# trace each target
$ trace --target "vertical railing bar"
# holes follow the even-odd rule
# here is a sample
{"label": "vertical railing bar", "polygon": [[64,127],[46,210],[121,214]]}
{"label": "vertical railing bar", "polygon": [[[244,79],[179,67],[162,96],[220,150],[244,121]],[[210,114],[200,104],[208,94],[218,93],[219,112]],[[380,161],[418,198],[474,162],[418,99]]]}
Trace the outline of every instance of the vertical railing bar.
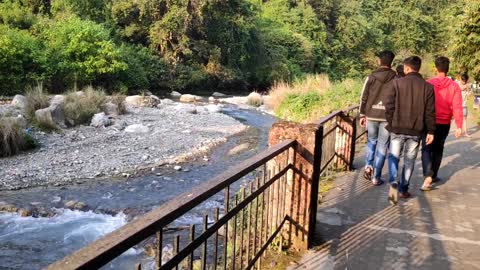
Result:
{"label": "vertical railing bar", "polygon": [[[304,229],[307,225],[307,214],[308,216],[307,208],[309,208],[309,204],[308,203],[309,197],[307,196],[308,192],[309,181],[306,178],[304,181],[304,190],[303,195],[304,193],[304,199],[303,216],[303,223]],[[305,230],[302,230],[302,239],[305,239]],[[311,175],[310,172],[307,171],[307,175]],[[313,179],[311,179],[311,181],[316,181]],[[300,196],[299,199],[301,198]]]}
{"label": "vertical railing bar", "polygon": [[[251,225],[253,216],[252,211],[252,206],[253,202],[250,202],[248,206],[248,216],[247,229],[248,233],[247,246],[247,250],[246,254],[247,260],[247,264],[251,263],[250,262],[250,257],[251,239],[252,235],[251,230]],[[249,185],[249,190],[250,190],[249,194],[252,194],[253,192],[253,182],[250,182]]]}
{"label": "vertical railing bar", "polygon": [[135,270],[141,270],[142,268],[142,267],[141,263],[137,263],[135,267]]}
{"label": "vertical railing bar", "polygon": [[[257,213],[258,207],[255,206],[256,202],[256,198],[255,201],[252,201],[253,206],[251,206],[255,209],[255,213],[253,216],[253,221],[252,226],[254,227],[250,228],[253,230],[253,234],[252,243],[253,241],[252,254],[254,258],[256,254],[257,230]],[[257,185],[256,187],[256,179],[252,180],[255,191],[258,187]]]}
{"label": "vertical railing bar", "polygon": [[[255,199],[255,209],[256,207],[255,214],[255,219],[254,238],[254,256],[258,255],[257,254],[257,248],[256,250],[257,244],[256,246],[257,240],[257,235],[258,221],[258,217],[259,201],[258,203],[259,198],[258,195]],[[257,191],[260,187],[260,178],[258,177],[256,177],[256,189]],[[259,248],[261,248],[261,241],[259,238]],[[258,269],[261,267],[257,264],[258,265],[257,268]]]}
{"label": "vertical railing bar", "polygon": [[[180,239],[180,235],[176,235],[174,239],[173,248],[173,254],[175,257],[176,253],[177,255],[179,251]],[[179,268],[178,263],[175,267],[176,270],[180,269]]]}
{"label": "vertical railing bar", "polygon": [[[245,214],[244,209],[246,208],[242,208],[241,212],[240,221],[240,228],[241,234],[240,232],[241,237],[240,242],[240,269],[243,269],[243,264],[244,246],[244,216]],[[241,201],[244,201],[245,199],[245,188],[242,188],[241,193]]]}
{"label": "vertical railing bar", "polygon": [[162,264],[162,255],[163,243],[162,245],[163,239],[163,229],[161,228],[156,234],[157,245],[156,246],[156,270],[159,270]]}
{"label": "vertical railing bar", "polygon": [[[188,269],[191,270],[193,269],[194,251],[193,249],[192,251],[188,258]],[[191,224],[190,229],[190,241],[193,241],[195,238],[195,224]]]}
{"label": "vertical railing bar", "polygon": [[[207,251],[208,237],[203,244],[201,258],[201,268],[202,270],[206,270],[207,264]],[[206,214],[204,215],[203,224],[203,232],[205,232],[208,228],[208,214]]]}
{"label": "vertical railing bar", "polygon": [[[224,265],[224,270],[227,270],[228,256],[227,250],[228,248],[228,222],[226,222],[224,226],[225,230],[224,237],[224,259],[223,257]],[[229,194],[230,186],[227,186],[225,190],[224,209],[225,214],[229,212]]]}
{"label": "vertical railing bar", "polygon": [[[265,213],[265,224],[264,228],[265,232],[265,242],[267,241],[268,237],[268,231],[269,224],[270,202],[271,198],[270,197],[271,186],[269,186],[264,192],[266,193],[265,208],[266,208]],[[266,174],[268,181],[271,179],[271,174],[270,169],[266,169]],[[264,253],[264,257],[265,255],[267,253]]]}
{"label": "vertical railing bar", "polygon": [[[236,214],[235,214],[233,219],[232,234],[233,247],[232,250],[232,264],[230,268],[230,269],[235,270],[236,266],[236,243],[237,225],[237,217],[238,213]],[[238,203],[238,194],[235,194],[235,198],[234,205],[236,206]]]}
{"label": "vertical railing bar", "polygon": [[[214,241],[213,260],[213,270],[215,270],[217,269],[218,257],[218,232],[217,230],[214,234]],[[214,215],[214,219],[215,223],[217,223],[219,219],[219,210],[218,206],[215,210]]]}
{"label": "vertical railing bar", "polygon": [[[291,199],[289,213],[288,213],[293,221],[294,215],[294,200],[296,176],[296,174],[295,170],[292,170],[292,176],[291,195]],[[292,244],[292,239],[293,225],[291,221],[289,223],[288,241],[288,245],[291,246]],[[292,164],[295,168],[296,164],[296,157],[297,151],[296,147],[292,149]]]}
{"label": "vertical railing bar", "polygon": [[[303,167],[301,163],[299,166],[299,170],[298,183],[294,183],[297,185],[298,189],[296,198],[299,198],[296,200],[297,202],[296,217],[299,224],[300,226],[300,214],[301,202],[302,182],[304,181],[303,176],[304,172],[303,171]],[[299,229],[297,225],[296,227],[296,235],[297,237],[299,233]]]}
{"label": "vertical railing bar", "polygon": [[[261,209],[262,213],[261,214],[260,234],[259,238],[260,244],[260,246],[263,246],[264,222],[266,218],[265,217],[265,208],[266,210],[265,203],[265,193],[266,191],[264,190],[261,195],[262,196],[261,201],[262,205]],[[263,166],[261,178],[261,184],[262,186],[265,185],[266,179],[266,164],[263,165]],[[259,263],[257,264],[261,265],[262,263],[262,256],[260,256],[258,260],[259,260]]]}

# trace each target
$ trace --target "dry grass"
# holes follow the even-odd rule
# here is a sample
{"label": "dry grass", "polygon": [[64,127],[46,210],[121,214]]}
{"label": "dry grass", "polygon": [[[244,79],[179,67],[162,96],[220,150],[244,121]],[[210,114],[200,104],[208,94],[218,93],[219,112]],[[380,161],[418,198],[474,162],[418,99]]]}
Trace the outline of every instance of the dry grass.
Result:
{"label": "dry grass", "polygon": [[271,110],[277,111],[280,107],[282,103],[288,95],[297,94],[305,94],[314,91],[320,94],[326,93],[324,92],[331,87],[331,83],[327,75],[318,75],[308,75],[304,80],[295,82],[291,84],[284,82],[279,82],[275,83],[273,87],[269,91],[269,95],[270,97],[267,105]]}
{"label": "dry grass", "polygon": [[14,155],[20,152],[20,151],[30,149],[35,147],[35,144],[33,140],[30,136],[26,134],[25,130],[14,117],[0,117],[0,157],[5,157]]}
{"label": "dry grass", "polygon": [[126,114],[127,112],[127,110],[125,104],[125,100],[126,96],[122,94],[118,93],[114,93],[109,97],[109,101],[116,105],[118,108],[118,113],[121,114]]}
{"label": "dry grass", "polygon": [[65,102],[64,107],[65,115],[67,119],[72,120],[74,125],[87,124],[90,122],[94,114],[101,112],[107,97],[103,90],[97,90],[92,87],[85,87],[82,92],[72,92],[68,93],[65,97]]}
{"label": "dry grass", "polygon": [[262,95],[256,92],[251,92],[247,97],[247,104],[251,106],[258,107],[262,105],[263,103],[263,99]]}
{"label": "dry grass", "polygon": [[27,90],[25,94],[28,104],[27,103],[26,113],[27,117],[31,120],[35,119],[35,111],[41,109],[48,107],[50,103],[50,97],[46,91],[44,91],[43,86],[40,84]]}

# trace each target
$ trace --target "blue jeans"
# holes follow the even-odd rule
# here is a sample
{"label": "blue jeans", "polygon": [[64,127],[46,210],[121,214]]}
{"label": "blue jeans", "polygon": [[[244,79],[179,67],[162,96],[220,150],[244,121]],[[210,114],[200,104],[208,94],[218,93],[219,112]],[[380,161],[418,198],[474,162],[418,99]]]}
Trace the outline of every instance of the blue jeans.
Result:
{"label": "blue jeans", "polygon": [[401,178],[398,186],[398,190],[400,193],[404,193],[408,191],[409,182],[414,170],[415,160],[416,160],[419,149],[421,137],[419,136],[413,136],[397,134],[392,133],[391,136],[390,147],[390,151],[388,159],[389,169],[389,183],[391,184],[395,182],[398,176],[398,167],[402,150],[403,152],[403,159],[404,163]]}
{"label": "blue jeans", "polygon": [[367,125],[368,141],[366,155],[366,168],[372,168],[374,172],[374,179],[380,179],[385,161],[389,144],[389,132],[385,128],[388,122],[380,121],[376,121],[368,120]]}

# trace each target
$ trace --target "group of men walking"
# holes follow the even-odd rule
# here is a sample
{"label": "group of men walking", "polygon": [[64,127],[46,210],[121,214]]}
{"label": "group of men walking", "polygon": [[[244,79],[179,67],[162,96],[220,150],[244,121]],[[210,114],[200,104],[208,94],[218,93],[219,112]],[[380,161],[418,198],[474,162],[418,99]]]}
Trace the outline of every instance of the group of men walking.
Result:
{"label": "group of men walking", "polygon": [[[447,76],[450,63],[447,57],[439,57],[435,58],[436,77],[426,81],[419,72],[423,61],[417,56],[408,57],[403,61],[403,65],[399,65],[396,72],[392,70],[392,64],[395,57],[394,53],[390,51],[384,51],[378,54],[379,68],[366,79],[361,99],[360,112],[361,116],[360,124],[367,128],[368,139],[364,177],[375,185],[380,185],[384,183],[381,176],[385,161],[388,160],[388,182],[390,186],[389,199],[392,203],[397,203],[399,198],[410,198],[409,185],[414,169],[415,161],[420,148],[422,146],[422,162],[424,181],[421,190],[428,191],[432,189],[433,183],[439,181],[438,172],[442,161],[444,145],[450,129],[450,124],[453,116],[456,125],[455,136],[461,136],[463,122],[462,93],[458,84]],[[403,154],[403,167],[398,182],[399,163]]]}

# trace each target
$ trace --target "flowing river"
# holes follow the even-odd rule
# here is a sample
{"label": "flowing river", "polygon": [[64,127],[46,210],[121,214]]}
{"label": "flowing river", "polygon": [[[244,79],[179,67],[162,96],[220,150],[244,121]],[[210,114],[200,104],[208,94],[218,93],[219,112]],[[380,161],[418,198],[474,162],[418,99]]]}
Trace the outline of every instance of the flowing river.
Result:
{"label": "flowing river", "polygon": [[[56,214],[52,217],[21,217],[17,214],[0,214],[0,269],[40,269],[127,223],[132,217],[140,215],[154,208],[222,172],[228,168],[254,155],[267,147],[268,130],[277,119],[260,111],[240,109],[236,106],[224,107],[224,113],[237,119],[250,127],[246,131],[232,137],[223,145],[214,149],[210,155],[208,161],[198,161],[181,165],[189,170],[177,172],[171,169],[160,170],[161,175],[154,174],[128,179],[118,179],[95,181],[86,184],[58,187],[38,188],[14,191],[1,191],[0,200],[21,207],[41,206]],[[134,262],[143,261],[144,266],[152,265],[152,259],[143,254],[143,250],[132,248],[104,269],[133,269]],[[219,197],[201,205],[195,212],[176,221],[176,226],[185,226],[193,221],[200,224],[202,220],[201,210],[223,205],[223,198]],[[70,200],[84,202],[90,210],[82,211],[64,209],[63,204]],[[227,153],[235,146],[248,144],[248,150],[231,156]]]}

